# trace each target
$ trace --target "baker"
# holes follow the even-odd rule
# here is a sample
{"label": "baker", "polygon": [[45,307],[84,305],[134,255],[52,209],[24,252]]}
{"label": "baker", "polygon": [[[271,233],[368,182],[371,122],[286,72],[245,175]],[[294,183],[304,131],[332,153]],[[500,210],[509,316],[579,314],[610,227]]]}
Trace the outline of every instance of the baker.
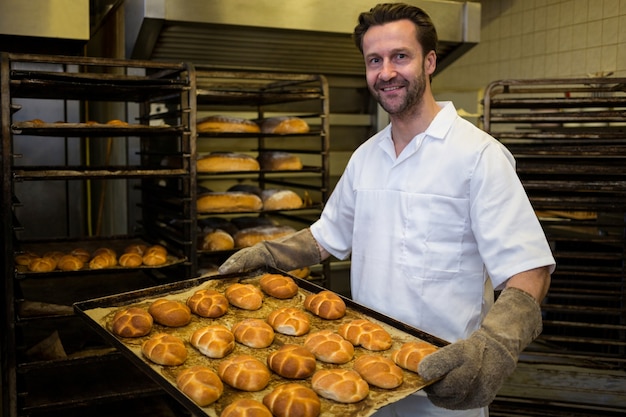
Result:
{"label": "baker", "polygon": [[[354,153],[319,218],[313,225],[279,241],[264,242],[233,254],[220,268],[221,273],[239,272],[265,265],[287,270],[317,263],[331,255],[343,260],[351,256],[351,297],[357,302],[451,342],[422,361],[418,372],[427,380],[440,379],[424,390],[380,409],[377,416],[484,416],[504,380],[514,371],[520,352],[542,331],[542,320],[539,304],[546,294],[555,264],[549,245],[515,170],[515,159],[501,143],[457,115],[453,103],[435,101],[429,81],[437,65],[437,33],[428,15],[420,8],[400,3],[379,5],[360,15],[354,33],[354,41],[363,54],[368,88],[390,118],[390,124],[361,145]],[[494,304],[493,289],[503,290]]]}

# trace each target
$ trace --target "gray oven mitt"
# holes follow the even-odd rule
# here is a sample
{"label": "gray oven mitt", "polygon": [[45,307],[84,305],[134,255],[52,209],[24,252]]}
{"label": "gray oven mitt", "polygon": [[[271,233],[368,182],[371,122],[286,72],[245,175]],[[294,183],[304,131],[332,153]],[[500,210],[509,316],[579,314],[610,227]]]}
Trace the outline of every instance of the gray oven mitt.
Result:
{"label": "gray oven mitt", "polygon": [[306,228],[287,236],[273,240],[261,242],[247,248],[241,249],[226,260],[219,268],[219,273],[224,274],[242,272],[255,269],[261,267],[268,266],[283,270],[288,271],[316,264],[321,262],[321,255],[315,239],[308,228]]}
{"label": "gray oven mitt", "polygon": [[418,368],[421,377],[428,381],[440,378],[442,379],[425,388],[428,398],[436,405],[443,408],[460,410],[485,407],[492,402],[506,378],[513,373],[520,353],[527,345],[539,335],[542,329],[542,318],[539,305],[533,297],[525,292],[514,288],[508,288],[503,291],[486,316],[481,327],[470,335],[467,339],[458,341],[442,348],[423,359]]}

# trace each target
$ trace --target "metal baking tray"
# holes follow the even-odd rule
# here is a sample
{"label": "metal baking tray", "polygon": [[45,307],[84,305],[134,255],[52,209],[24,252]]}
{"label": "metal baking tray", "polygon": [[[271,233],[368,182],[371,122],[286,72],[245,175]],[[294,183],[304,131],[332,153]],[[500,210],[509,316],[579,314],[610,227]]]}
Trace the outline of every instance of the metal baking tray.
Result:
{"label": "metal baking tray", "polygon": [[[236,322],[245,318],[265,318],[274,309],[282,307],[298,307],[304,310],[302,303],[307,294],[323,291],[323,287],[280,271],[272,269],[254,271],[243,274],[215,275],[187,280],[101,298],[74,303],[74,311],[80,316],[103,337],[115,346],[137,366],[153,379],[194,415],[217,417],[226,406],[236,399],[245,397],[262,401],[263,397],[278,385],[287,382],[295,382],[272,373],[270,384],[262,391],[254,392],[239,391],[224,384],[224,394],[214,403],[205,407],[200,407],[178,389],[175,382],[177,374],[186,368],[195,365],[204,365],[216,371],[221,359],[211,359],[203,355],[188,342],[195,329],[211,324],[222,324],[229,328]],[[122,307],[135,306],[146,308],[156,299],[163,298],[184,301],[198,289],[211,288],[222,292],[226,287],[236,282],[258,284],[258,279],[266,272],[288,275],[299,285],[299,293],[290,300],[279,300],[266,295],[260,310],[248,311],[231,306],[225,316],[215,319],[203,318],[192,314],[192,322],[182,328],[168,328],[155,323],[149,335],[137,339],[119,338],[110,331],[110,321],[115,312]],[[311,332],[327,328],[336,329],[343,323],[358,318],[364,318],[381,325],[392,335],[393,345],[389,350],[382,352],[372,352],[360,347],[355,347],[355,358],[366,353],[377,353],[387,357],[405,342],[415,340],[423,340],[439,347],[445,346],[448,342],[358,304],[343,296],[347,309],[346,317],[336,320],[325,320],[310,314]],[[399,400],[425,387],[429,384],[413,372],[404,370],[404,381],[398,388],[390,390],[370,386],[370,393],[364,400],[353,404],[342,404],[320,397],[322,405],[321,415],[329,416],[333,415],[366,417],[370,415],[383,406]],[[163,366],[154,364],[141,354],[141,343],[157,332],[165,332],[182,338],[187,347],[188,357],[185,363],[179,366]],[[252,349],[237,343],[234,351],[230,354],[250,354],[265,363],[268,354],[283,344],[302,344],[306,336],[288,336],[277,333],[274,343],[266,349]],[[343,365],[334,365],[317,361],[317,369],[342,367],[352,368],[355,359]],[[296,382],[310,387],[310,377]]]}

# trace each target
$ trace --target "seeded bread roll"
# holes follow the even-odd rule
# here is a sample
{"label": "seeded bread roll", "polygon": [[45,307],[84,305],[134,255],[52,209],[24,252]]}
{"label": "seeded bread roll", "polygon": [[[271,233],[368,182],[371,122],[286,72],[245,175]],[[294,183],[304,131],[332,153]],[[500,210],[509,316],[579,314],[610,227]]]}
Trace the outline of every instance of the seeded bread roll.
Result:
{"label": "seeded bread roll", "polygon": [[258,401],[246,398],[242,398],[234,401],[224,408],[219,417],[273,417],[271,412],[265,405]]}
{"label": "seeded bread roll", "polygon": [[234,249],[235,245],[234,239],[230,234],[223,230],[219,229],[215,229],[213,230],[207,231],[203,238],[201,245],[201,250],[212,251],[221,251],[230,250]]}
{"label": "seeded bread roll", "polygon": [[176,384],[180,390],[197,404],[202,407],[212,404],[220,398],[223,393],[224,387],[222,382],[216,373],[206,367],[197,365],[189,368],[180,373],[176,379]]}
{"label": "seeded bread roll", "polygon": [[342,325],[338,328],[338,333],[343,337],[349,341],[355,346],[359,346],[372,351],[383,351],[389,349],[392,345],[391,335],[379,325],[364,319],[357,319]]}
{"label": "seeded bread roll", "polygon": [[202,317],[211,318],[217,318],[223,316],[228,311],[229,303],[226,297],[221,293],[215,290],[209,289],[203,289],[195,291],[193,295],[191,295],[187,301],[187,305],[192,312]]}
{"label": "seeded bread roll", "polygon": [[277,151],[266,151],[260,153],[257,159],[258,159],[260,166],[263,170],[273,171],[280,170],[301,170],[303,166],[301,159],[297,156],[287,152]]}
{"label": "seeded bread roll", "polygon": [[304,303],[305,309],[322,318],[332,320],[342,318],[346,312],[346,306],[344,301],[336,294],[328,290],[323,290],[315,294],[310,294],[305,298]]}
{"label": "seeded bread roll", "polygon": [[143,260],[142,256],[137,253],[125,253],[120,256],[118,261],[120,266],[132,268],[140,266],[143,264]]}
{"label": "seeded bread roll", "polygon": [[258,171],[260,168],[259,162],[253,157],[242,153],[220,152],[215,152],[197,159],[197,170],[199,173],[206,172],[222,172],[245,171]]}
{"label": "seeded bread roll", "polygon": [[212,115],[207,117],[197,120],[197,132],[202,133],[216,132],[245,133],[259,133],[261,128],[254,122],[246,119],[232,116],[216,115]]}
{"label": "seeded bread roll", "polygon": [[116,312],[112,320],[111,327],[112,332],[118,336],[131,338],[144,336],[150,333],[153,325],[153,317],[144,309],[137,307],[129,307]]}
{"label": "seeded bread roll", "polygon": [[188,354],[183,341],[178,337],[164,333],[159,333],[146,340],[142,345],[142,352],[147,358],[153,362],[161,365],[172,366],[180,365],[185,362]]}
{"label": "seeded bread roll", "polygon": [[260,123],[261,128],[261,132],[265,133],[280,134],[309,133],[310,128],[307,122],[300,118],[291,116],[279,116],[262,120]]}
{"label": "seeded bread roll", "polygon": [[403,373],[401,368],[390,359],[379,355],[367,354],[358,357],[354,364],[353,369],[360,374],[362,378],[366,380],[371,385],[385,389],[392,389],[401,385],[403,381]]}
{"label": "seeded bread roll", "polygon": [[190,343],[204,355],[210,358],[214,358],[218,359],[226,356],[234,350],[235,346],[235,340],[233,335],[229,329],[222,325],[216,324],[203,327],[196,330],[191,336]]}
{"label": "seeded bread roll", "polygon": [[246,284],[236,283],[228,286],[225,291],[225,295],[230,304],[245,310],[257,310],[262,306],[263,300],[263,294],[261,290],[252,284]]}
{"label": "seeded bread roll", "polygon": [[438,349],[429,343],[421,341],[416,341],[412,342],[407,342],[402,345],[399,350],[392,351],[391,359],[399,366],[413,372],[418,373],[419,364],[424,357],[436,351]]}
{"label": "seeded bread roll", "polygon": [[152,316],[156,322],[162,325],[170,327],[181,327],[187,325],[191,319],[191,312],[189,307],[185,304],[179,301],[164,299],[156,299],[149,307],[148,311]]}
{"label": "seeded bread roll", "polygon": [[272,391],[263,397],[263,403],[271,412],[274,417],[316,417],[320,415],[321,409],[321,403],[317,394],[311,389],[299,383],[286,383],[278,386]]}
{"label": "seeded bread roll", "polygon": [[290,379],[304,379],[309,377],[315,372],[316,366],[316,358],[311,352],[302,346],[290,344],[285,344],[275,351],[269,354],[267,358],[267,364],[270,369],[282,377]]}
{"label": "seeded bread roll", "polygon": [[271,325],[274,330],[279,333],[292,336],[300,336],[309,332],[310,328],[310,324],[309,317],[303,311],[293,307],[284,307],[275,310],[270,313],[267,319],[268,324]]}
{"label": "seeded bread roll", "polygon": [[270,296],[280,299],[286,299],[294,297],[298,292],[298,286],[292,278],[279,274],[268,274],[263,275],[260,279],[259,282],[261,289]]}
{"label": "seeded bread roll", "polygon": [[271,345],[275,337],[275,333],[272,327],[264,321],[260,319],[248,318],[236,323],[233,326],[231,330],[234,335],[236,341],[246,346],[253,348],[264,348]]}
{"label": "seeded bread roll", "polygon": [[338,364],[343,364],[349,362],[354,356],[354,346],[340,335],[329,329],[325,329],[310,334],[305,338],[304,346],[315,355],[317,359],[323,362]]}
{"label": "seeded bread roll", "polygon": [[48,272],[53,271],[56,267],[57,263],[54,258],[48,257],[38,257],[30,260],[28,265],[28,269],[33,272]]}
{"label": "seeded bread roll", "polygon": [[263,207],[263,203],[260,197],[252,193],[238,192],[210,192],[198,196],[197,201],[197,210],[201,213],[218,213],[239,212],[260,211]]}
{"label": "seeded bread roll", "polygon": [[269,211],[274,210],[284,210],[297,209],[303,207],[303,200],[298,194],[291,190],[283,189],[269,189],[263,190],[262,194],[263,210]]}
{"label": "seeded bread roll", "polygon": [[322,397],[342,403],[355,403],[364,399],[369,393],[369,387],[366,381],[355,371],[348,369],[337,368],[339,369],[323,369],[316,372],[312,377],[311,384],[314,391]]}
{"label": "seeded bread roll", "polygon": [[57,268],[63,271],[76,271],[82,269],[85,263],[77,257],[69,254],[63,256],[58,260],[57,264]]}
{"label": "seeded bread roll", "polygon": [[222,381],[234,388],[244,391],[253,392],[262,390],[268,385],[271,375],[269,369],[261,362],[252,356],[243,354],[243,355],[230,356],[224,360],[219,364],[218,373]]}

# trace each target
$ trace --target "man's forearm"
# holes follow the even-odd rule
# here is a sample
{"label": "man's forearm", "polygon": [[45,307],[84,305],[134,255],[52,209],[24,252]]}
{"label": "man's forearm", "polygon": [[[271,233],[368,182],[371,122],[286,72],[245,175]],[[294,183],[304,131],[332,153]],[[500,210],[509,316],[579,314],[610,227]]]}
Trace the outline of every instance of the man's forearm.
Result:
{"label": "man's forearm", "polygon": [[548,266],[538,268],[522,272],[511,277],[507,283],[506,288],[515,287],[533,296],[538,303],[542,301],[546,295],[549,288],[551,279]]}

